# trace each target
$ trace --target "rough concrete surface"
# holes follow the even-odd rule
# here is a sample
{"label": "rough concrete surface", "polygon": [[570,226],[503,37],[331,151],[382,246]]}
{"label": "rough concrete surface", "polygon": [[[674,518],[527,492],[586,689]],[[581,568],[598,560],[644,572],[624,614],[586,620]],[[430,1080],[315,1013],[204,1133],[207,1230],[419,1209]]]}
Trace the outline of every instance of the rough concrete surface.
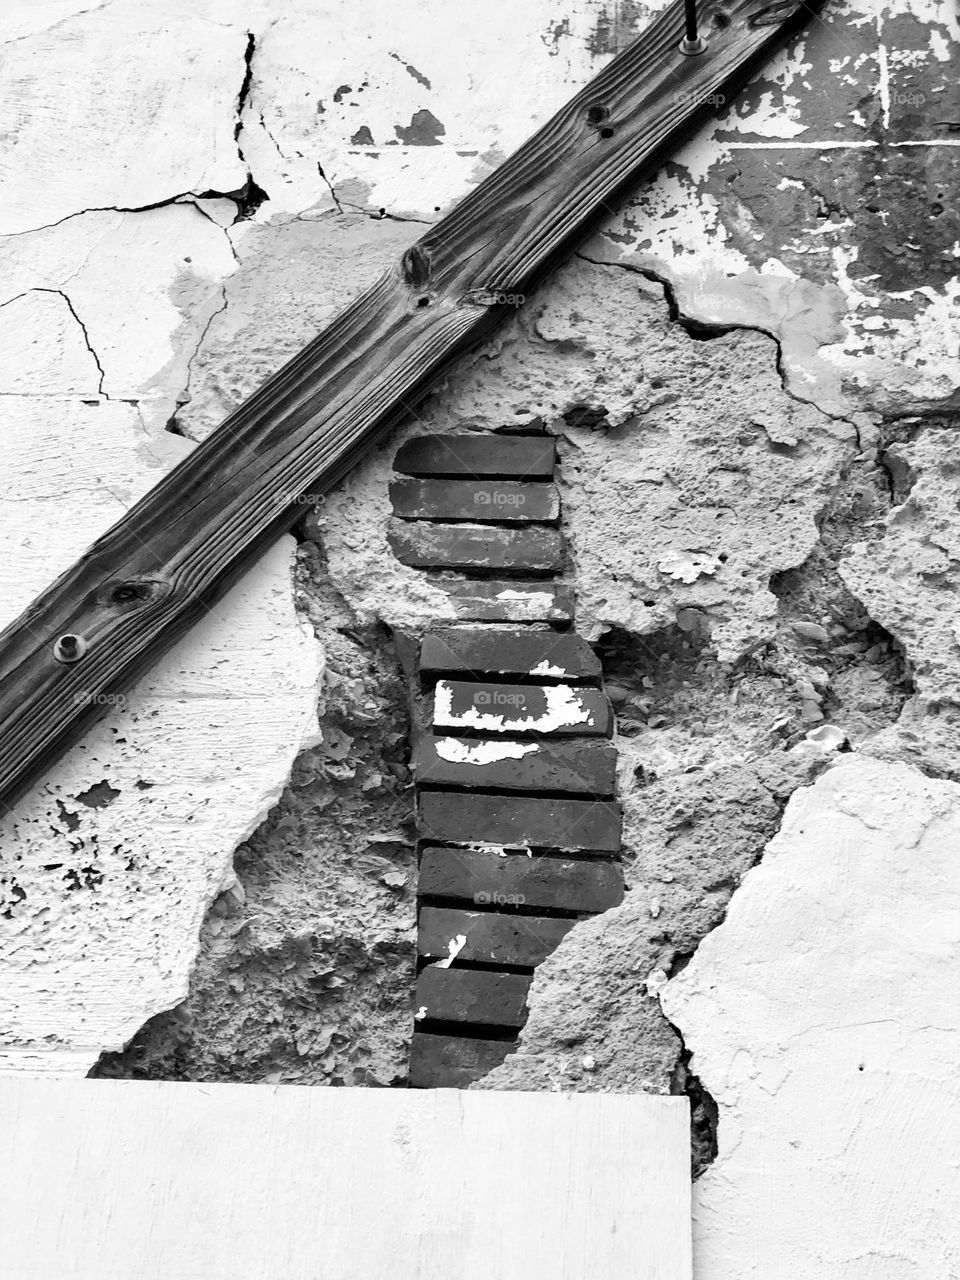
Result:
{"label": "rough concrete surface", "polygon": [[379,629],[361,630],[330,586],[315,546],[303,544],[298,571],[298,601],[324,638],[326,667],[320,702],[321,743],[299,755],[284,793],[264,824],[235,855],[236,884],[217,899],[205,922],[188,998],[176,1009],[150,1021],[122,1054],[106,1054],[97,1067],[97,1075],[349,1085],[388,1085],[404,1081],[411,1028],[410,996],[415,978],[415,860],[412,794],[406,760],[409,753],[406,693],[388,637]]}
{"label": "rough concrete surface", "polygon": [[[960,728],[956,592],[957,532],[957,17],[950,0],[837,0],[688,141],[482,351],[463,359],[419,411],[299,523],[294,586],[288,540],[7,819],[2,845],[7,896],[0,925],[17,975],[2,1044],[5,1065],[45,1065],[121,1076],[402,1084],[410,1029],[414,902],[405,700],[390,633],[450,614],[438,584],[392,559],[385,538],[393,452],[409,434],[540,422],[560,440],[563,513],[581,626],[598,645],[615,705],[629,894],[620,908],[574,928],[536,976],[520,1048],[483,1086],[687,1092],[694,1105],[694,1166],[703,1170],[697,1263],[705,1277],[777,1276],[782,1206],[793,1276],[902,1280],[954,1270],[933,1191],[924,1221],[942,1256],[900,1214],[900,1162],[865,1144],[872,1133],[920,1150],[888,1100],[953,1114],[936,1079],[957,1011],[936,1009],[924,962],[949,985],[949,935],[925,956],[921,922],[940,920],[951,885],[945,845],[911,844],[902,824],[955,791]],[[459,6],[205,0],[50,0],[10,5],[0,21],[5,60],[0,168],[8,198],[0,222],[0,403],[5,451],[21,451],[4,511],[3,615],[9,619],[164,469],[292,353],[644,26],[649,7],[622,0]],[[844,1088],[849,1033],[820,1031],[876,998],[866,982],[843,989],[844,962],[876,945],[891,980],[855,1093]],[[852,853],[842,931],[812,930],[791,950],[789,929],[831,907],[835,871]],[[827,1201],[815,1169],[827,1169],[846,1227],[819,1246],[799,1215]],[[879,827],[839,813],[838,778],[875,788]],[[772,994],[763,1018],[743,994],[756,973]],[[314,741],[318,641],[327,663]],[[832,1104],[812,1128],[800,1112],[826,1095]],[[911,929],[897,913],[907,866]],[[937,875],[915,875],[920,848]]]}
{"label": "rough concrete surface", "polygon": [[957,479],[960,474],[960,446],[948,423],[926,428],[917,423],[899,425],[898,434],[908,437],[888,449],[886,454],[898,502],[867,541],[856,543],[838,567],[842,579],[875,618],[900,640],[909,663],[916,692],[902,720],[869,744],[870,753],[907,759],[937,773],[957,777],[960,740],[960,611],[957,606],[958,575],[960,571],[960,529],[958,525]]}

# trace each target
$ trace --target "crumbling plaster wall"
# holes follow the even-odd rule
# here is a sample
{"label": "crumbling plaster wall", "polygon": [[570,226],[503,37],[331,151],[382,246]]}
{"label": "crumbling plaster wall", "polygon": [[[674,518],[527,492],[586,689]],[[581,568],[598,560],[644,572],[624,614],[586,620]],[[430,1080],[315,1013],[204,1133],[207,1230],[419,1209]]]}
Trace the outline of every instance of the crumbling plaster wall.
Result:
{"label": "crumbling plaster wall", "polygon": [[[576,927],[537,976],[521,1049],[485,1082],[494,1087],[687,1090],[695,1102],[698,1182],[698,1266],[703,1276],[897,1278],[932,1273],[944,1201],[914,1230],[892,1161],[927,1160],[927,1133],[904,1101],[915,1087],[924,1115],[951,1115],[956,945],[945,912],[956,887],[957,631],[957,89],[951,69],[960,35],[952,0],[829,0],[824,14],[675,155],[483,351],[463,362],[404,432],[541,420],[560,436],[564,498],[583,628],[600,643],[617,708],[630,894],[621,908]],[[7,618],[184,451],[635,35],[650,11],[627,0],[450,5],[244,0],[51,0],[5,13],[0,265],[4,449],[17,449],[3,582]],[[443,616],[443,598],[385,550],[386,486],[400,432],[373,455],[235,591],[5,822],[4,871],[5,1063],[79,1070],[144,1030],[98,1069],[122,1074],[386,1084],[403,1080],[412,966],[413,872],[402,687],[387,628]],[[833,1189],[859,1227],[811,1244],[810,1213]],[[890,1002],[863,1033],[872,963],[889,977]],[[906,865],[935,868],[910,877],[912,927],[896,925]],[[798,1204],[789,1220],[763,1205]]]}

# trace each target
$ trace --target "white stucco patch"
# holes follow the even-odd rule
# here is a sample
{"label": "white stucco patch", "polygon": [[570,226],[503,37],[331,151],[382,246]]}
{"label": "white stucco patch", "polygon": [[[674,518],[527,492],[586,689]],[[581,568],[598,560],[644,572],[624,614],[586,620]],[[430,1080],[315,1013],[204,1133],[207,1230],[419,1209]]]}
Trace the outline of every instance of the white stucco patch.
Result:
{"label": "white stucco patch", "polygon": [[96,399],[100,393],[101,373],[95,358],[84,339],[83,330],[66,296],[56,291],[43,289],[27,292],[0,303],[0,383],[8,394],[36,397],[44,395],[73,396]]}
{"label": "white stucco patch", "polygon": [[[0,822],[0,963],[4,972],[0,1009],[0,1070],[87,1070],[102,1050],[120,1048],[148,1017],[183,998],[205,908],[231,877],[231,854],[278,799],[297,750],[316,737],[316,690],[323,666],[318,648],[294,614],[291,586],[293,539],[283,539]],[[2,400],[2,470],[13,499],[0,506],[0,540],[5,549],[0,572],[0,624],[7,624],[191,446],[170,434],[154,440],[140,428],[134,406],[7,394]]]}
{"label": "white stucco patch", "polygon": [[907,766],[847,755],[812,787],[794,793],[780,831],[732,899],[725,922],[702,942],[690,965],[661,991],[662,1006],[693,1052],[692,1067],[719,1104],[719,1157],[696,1186],[696,1273],[699,1280],[921,1280],[960,1274],[957,1232],[960,1059],[957,1003],[960,986],[960,785],[928,778]]}
{"label": "white stucco patch", "polygon": [[[137,399],[146,422],[162,428],[187,380],[187,362],[213,312],[224,304],[221,283],[237,266],[226,231],[191,204],[179,204],[137,213],[102,211],[72,218],[59,226],[16,236],[0,237],[0,321],[19,329],[23,321],[12,318],[12,307],[59,305],[62,325],[70,321],[73,345],[84,345],[83,330],[103,373],[91,388],[111,398]],[[62,341],[58,323],[48,323],[31,338],[34,365],[44,367],[58,358],[52,349]],[[31,395],[47,388],[37,381],[39,369],[30,368],[29,386],[3,384]],[[0,359],[22,370],[23,359],[2,342]],[[81,390],[90,392],[89,379]]]}
{"label": "white stucco patch", "polygon": [[[250,97],[239,142],[259,182],[271,195],[271,212],[298,212],[306,208],[334,208],[330,185],[342,202],[428,220],[462,196],[540,126],[607,60],[605,54],[590,51],[585,35],[597,15],[592,4],[559,5],[556,0],[534,0],[520,8],[510,0],[495,0],[482,6],[439,4],[426,0],[399,6],[387,0],[367,0],[360,11],[347,0],[335,0],[322,6],[299,3],[274,12],[258,39]],[[563,39],[576,26],[580,38]]]}
{"label": "white stucco patch", "polygon": [[[0,115],[10,121],[0,145],[0,187],[17,195],[0,208],[0,235],[46,226],[87,209],[142,208],[190,191],[232,191],[243,187],[247,174],[234,140],[234,109],[243,78],[247,35],[241,24],[227,25],[230,16],[213,3],[188,4],[175,0],[160,7],[142,0],[119,0],[73,14],[64,4],[51,26],[12,38],[0,24],[0,41],[4,46],[4,75],[0,93]],[[13,18],[28,6],[18,5]]]}

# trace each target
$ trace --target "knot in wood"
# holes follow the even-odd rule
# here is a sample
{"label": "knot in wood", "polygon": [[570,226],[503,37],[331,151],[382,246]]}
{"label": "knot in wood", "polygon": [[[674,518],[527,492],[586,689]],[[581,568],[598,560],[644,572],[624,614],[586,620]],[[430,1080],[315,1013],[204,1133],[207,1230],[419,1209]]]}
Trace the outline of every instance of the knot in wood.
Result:
{"label": "knot in wood", "polygon": [[403,255],[401,264],[405,281],[414,289],[423,289],[429,281],[431,272],[431,264],[429,252],[419,244],[415,244],[406,250]]}

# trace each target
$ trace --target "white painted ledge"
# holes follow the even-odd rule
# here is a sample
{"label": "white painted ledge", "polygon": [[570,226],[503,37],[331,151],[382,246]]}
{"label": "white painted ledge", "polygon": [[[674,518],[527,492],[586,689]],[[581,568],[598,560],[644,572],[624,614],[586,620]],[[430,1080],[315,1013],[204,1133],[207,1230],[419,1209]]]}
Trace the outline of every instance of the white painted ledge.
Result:
{"label": "white painted ledge", "polygon": [[686,1099],[647,1095],[385,1090],[9,1078],[0,1080],[0,1124],[5,1151],[0,1171],[0,1229],[4,1243],[2,1274],[20,1280],[423,1280],[691,1280],[688,1104]]}

